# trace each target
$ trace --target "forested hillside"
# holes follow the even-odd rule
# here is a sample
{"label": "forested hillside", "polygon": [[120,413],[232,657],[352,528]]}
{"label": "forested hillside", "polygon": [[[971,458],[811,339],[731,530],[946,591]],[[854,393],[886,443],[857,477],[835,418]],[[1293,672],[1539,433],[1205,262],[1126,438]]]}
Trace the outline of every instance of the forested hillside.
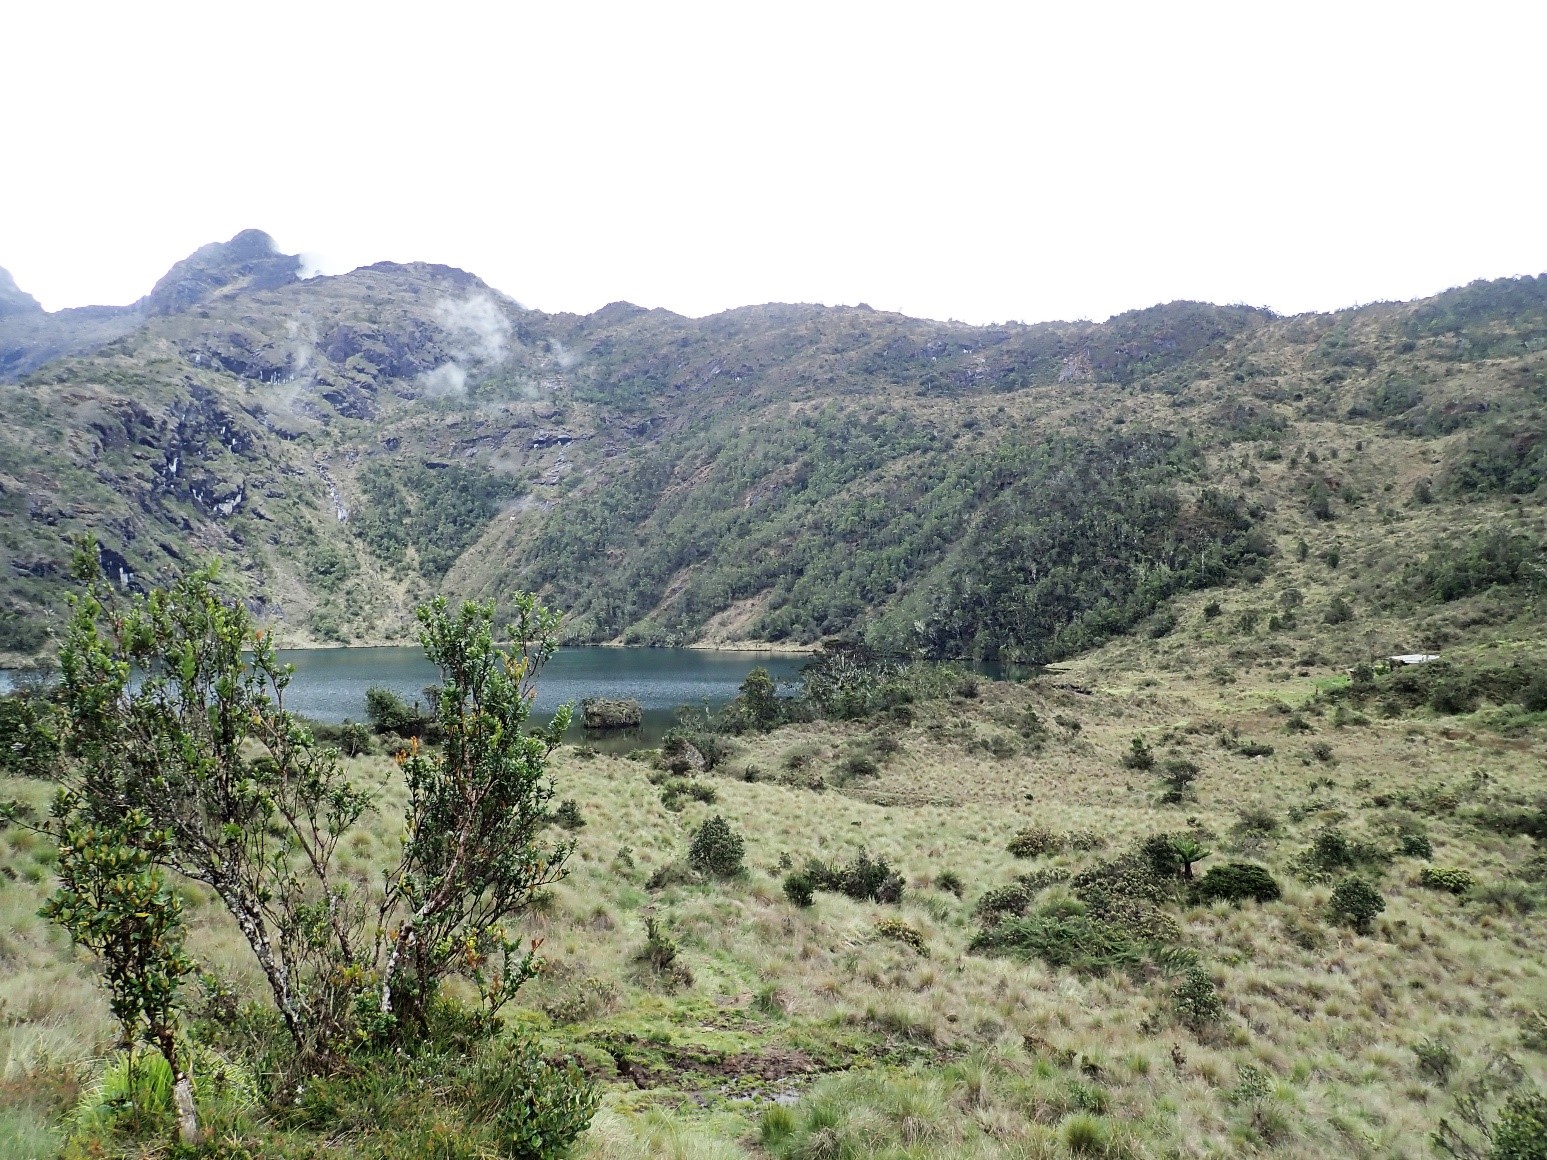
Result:
{"label": "forested hillside", "polygon": [[[570,640],[676,644],[757,640],[803,645],[842,633],[925,654],[1039,661],[1071,655],[1140,624],[1164,625],[1168,600],[1188,589],[1266,575],[1311,532],[1386,526],[1418,513],[1462,527],[1539,492],[1547,389],[1547,277],[1479,283],[1422,301],[1283,319],[1256,309],[1179,302],[1092,322],[968,327],[846,307],[763,305],[696,320],[619,303],[585,317],[528,311],[461,270],[386,263],[339,277],[299,279],[296,264],[252,232],[195,254],[110,325],[43,313],[17,290],[0,313],[0,347],[14,380],[0,387],[0,531],[8,566],[0,583],[0,647],[14,657],[47,648],[75,537],[95,534],[111,572],[141,584],[218,553],[253,607],[289,642],[405,640],[411,603],[435,590],[475,596],[538,588],[569,613]],[[1519,528],[1512,549],[1526,575],[1542,567],[1538,533]],[[1413,592],[1393,578],[1390,598]]]}

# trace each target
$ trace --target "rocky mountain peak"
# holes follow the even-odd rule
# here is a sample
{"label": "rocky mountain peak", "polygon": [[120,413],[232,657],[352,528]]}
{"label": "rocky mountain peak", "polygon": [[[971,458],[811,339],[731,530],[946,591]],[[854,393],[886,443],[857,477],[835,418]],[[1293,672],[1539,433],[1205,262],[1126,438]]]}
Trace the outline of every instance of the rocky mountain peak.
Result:
{"label": "rocky mountain peak", "polygon": [[240,232],[227,241],[207,244],[173,266],[155,285],[144,303],[149,314],[172,314],[186,310],[229,288],[261,290],[275,288],[297,281],[301,264],[299,256],[280,253],[273,239],[262,230],[249,229]]}
{"label": "rocky mountain peak", "polygon": [[0,316],[43,314],[42,306],[32,296],[19,288],[10,273],[5,268],[0,268]]}

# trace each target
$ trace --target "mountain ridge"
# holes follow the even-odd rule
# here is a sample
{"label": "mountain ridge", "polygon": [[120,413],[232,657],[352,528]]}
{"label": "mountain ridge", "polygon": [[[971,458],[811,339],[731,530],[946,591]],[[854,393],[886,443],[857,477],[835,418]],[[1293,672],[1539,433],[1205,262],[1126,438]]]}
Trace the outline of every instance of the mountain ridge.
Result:
{"label": "mountain ridge", "polygon": [[261,231],[246,231],[180,261],[144,300],[90,320],[72,313],[68,350],[20,343],[39,323],[31,309],[0,317],[0,392],[8,430],[0,439],[0,499],[9,568],[0,580],[0,644],[14,656],[45,646],[74,536],[90,532],[134,574],[155,579],[205,554],[229,557],[233,581],[291,643],[404,640],[412,602],[437,589],[481,597],[534,587],[568,610],[575,641],[811,643],[830,633],[870,633],[889,647],[1049,658],[1132,629],[1185,587],[1269,571],[1312,482],[1301,466],[1292,480],[1263,483],[1278,468],[1226,469],[1239,459],[1353,437],[1365,459],[1454,458],[1501,422],[1535,454],[1547,320],[1547,277],[1476,283],[1423,300],[1283,318],[1258,308],[1181,301],[1125,312],[1106,321],[968,326],[849,306],[768,303],[695,319],[618,302],[585,316],[529,310],[462,269],[429,263],[383,263],[307,280]]}

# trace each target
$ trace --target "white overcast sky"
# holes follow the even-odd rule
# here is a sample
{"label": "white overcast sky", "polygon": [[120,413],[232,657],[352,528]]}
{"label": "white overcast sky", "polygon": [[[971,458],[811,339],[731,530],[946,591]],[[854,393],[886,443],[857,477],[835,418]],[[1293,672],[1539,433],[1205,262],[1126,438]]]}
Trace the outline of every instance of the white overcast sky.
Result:
{"label": "white overcast sky", "polygon": [[385,258],[461,265],[531,307],[586,312],[618,298],[695,315],[759,301],[854,303],[971,322],[1094,317],[1177,298],[1243,301],[1292,312],[1423,295],[1470,279],[1547,271],[1546,3],[1233,2],[1229,3],[700,3],[255,3],[13,3],[0,4],[0,260],[47,307],[132,301],[196,246],[256,226],[335,273]]}

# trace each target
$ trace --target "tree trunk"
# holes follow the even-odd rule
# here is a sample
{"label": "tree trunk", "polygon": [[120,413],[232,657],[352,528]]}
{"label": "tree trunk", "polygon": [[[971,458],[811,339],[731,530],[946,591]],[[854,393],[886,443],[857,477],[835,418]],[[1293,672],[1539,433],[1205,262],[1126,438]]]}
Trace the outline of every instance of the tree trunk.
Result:
{"label": "tree trunk", "polygon": [[191,1147],[197,1145],[199,1138],[198,1122],[191,1078],[185,1073],[174,1069],[175,1080],[173,1091],[173,1097],[177,1115],[179,1141],[183,1146]]}
{"label": "tree trunk", "polygon": [[154,1038],[161,1053],[168,1064],[174,1080],[172,1092],[178,1127],[179,1142],[186,1147],[194,1147],[199,1141],[198,1118],[191,1077],[182,1067],[177,1056],[175,1040],[169,1026],[153,1027]]}

